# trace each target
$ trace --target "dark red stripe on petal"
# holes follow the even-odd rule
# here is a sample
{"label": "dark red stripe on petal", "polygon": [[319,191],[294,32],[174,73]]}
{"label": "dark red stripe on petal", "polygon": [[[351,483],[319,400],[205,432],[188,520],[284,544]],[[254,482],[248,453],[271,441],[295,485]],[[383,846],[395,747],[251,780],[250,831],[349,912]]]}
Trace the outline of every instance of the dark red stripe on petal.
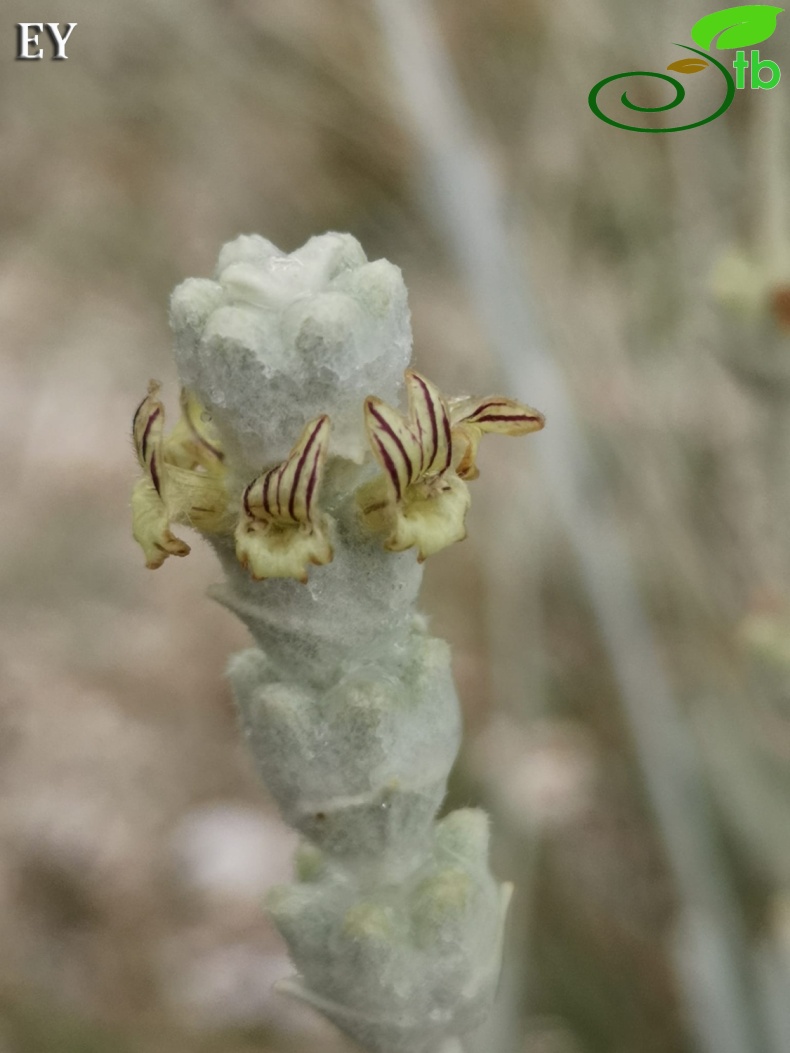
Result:
{"label": "dark red stripe on petal", "polygon": [[504,422],[514,422],[541,423],[544,417],[540,416],[522,414],[518,415],[490,414],[489,415],[479,416],[473,419],[469,418],[468,423]]}
{"label": "dark red stripe on petal", "polygon": [[149,468],[150,473],[153,484],[158,494],[161,496],[161,487],[158,468],[157,465],[156,453],[154,452],[151,457]]}
{"label": "dark red stripe on petal", "polygon": [[494,400],[489,400],[476,406],[472,412],[464,416],[461,420],[468,421],[473,421],[481,414],[500,406],[505,407],[512,407],[512,401],[505,399],[498,399]]}
{"label": "dark red stripe on petal", "polygon": [[307,459],[323,424],[323,417],[316,424],[303,450],[296,467],[293,480],[291,487],[288,508],[288,512],[292,520],[296,520],[295,510],[296,493],[299,481]]}
{"label": "dark red stripe on petal", "polygon": [[382,461],[395,489],[396,499],[400,500],[402,493],[402,489],[397,469],[389,453],[378,436],[374,436],[375,441],[380,453]]}
{"label": "dark red stripe on petal", "polygon": [[318,479],[319,457],[316,456],[310,470],[310,474],[306,490],[305,507],[306,505],[306,517],[308,522],[311,522],[312,502],[314,493]]}
{"label": "dark red stripe on petal", "polygon": [[[420,473],[424,470],[426,462],[426,451],[424,431],[420,414],[415,411],[413,406],[410,406],[411,411],[410,415],[417,426],[417,436],[420,453]],[[413,371],[407,371],[407,378],[415,379],[415,375]],[[410,390],[410,399],[414,398]]]}
{"label": "dark red stripe on petal", "polygon": [[141,442],[141,458],[145,461],[147,454],[147,447],[151,428],[154,422],[161,414],[161,407],[157,407],[150,415],[146,423]]}
{"label": "dark red stripe on petal", "polygon": [[441,471],[444,472],[450,467],[452,459],[452,449],[451,426],[449,416],[445,408],[442,406],[442,418],[444,434],[447,451],[444,465],[442,466]]}
{"label": "dark red stripe on petal", "polygon": [[416,421],[418,432],[418,439],[420,451],[420,468],[421,472],[425,465],[426,453],[424,441],[424,432],[421,421],[420,416],[416,414]]}
{"label": "dark red stripe on petal", "polygon": [[284,472],[285,463],[278,468],[272,473],[276,476],[275,499],[278,519],[282,517],[282,511],[280,497],[282,480]]}
{"label": "dark red stripe on petal", "polygon": [[148,396],[146,396],[137,407],[133,416],[132,428],[133,432],[136,430],[138,419],[143,408],[148,400]]}
{"label": "dark red stripe on petal", "polygon": [[411,374],[421,387],[423,391],[428,408],[431,420],[431,435],[432,449],[429,457],[423,459],[421,466],[424,467],[426,463],[432,465],[438,451],[438,424],[435,409],[430,391],[424,379],[417,373]]}
{"label": "dark red stripe on petal", "polygon": [[[381,428],[394,441],[402,456],[407,469],[407,475],[410,482],[413,478],[415,473],[413,464],[400,438],[383,416],[382,416],[374,405],[369,405],[370,412],[375,418]],[[393,471],[397,473],[397,469],[391,457],[387,453],[387,459],[391,465]],[[401,489],[399,480],[398,483],[398,496],[400,497]],[[381,449],[383,449],[380,440],[377,440]]]}
{"label": "dark red stripe on petal", "polygon": [[264,510],[268,515],[273,516],[275,515],[274,511],[271,505],[269,492],[273,471],[270,470],[264,475],[262,487],[261,503]]}

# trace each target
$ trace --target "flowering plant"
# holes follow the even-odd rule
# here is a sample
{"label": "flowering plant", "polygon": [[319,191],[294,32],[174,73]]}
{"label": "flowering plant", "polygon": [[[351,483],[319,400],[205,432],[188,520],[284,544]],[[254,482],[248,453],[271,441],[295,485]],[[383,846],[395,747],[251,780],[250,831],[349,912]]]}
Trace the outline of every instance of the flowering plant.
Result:
{"label": "flowering plant", "polygon": [[[297,883],[274,891],[269,906],[300,974],[285,988],[316,1007],[370,1050],[431,1052],[443,1039],[477,1024],[491,1004],[499,968],[503,921],[510,888],[496,885],[487,868],[487,819],[469,808],[434,821],[460,741],[460,720],[447,645],[430,637],[415,607],[423,560],[463,537],[478,444],[483,433],[524,434],[543,428],[542,414],[505,397],[446,399],[424,375],[407,368],[412,339],[401,271],[386,261],[368,262],[358,243],[348,235],[326,234],[287,256],[258,236],[241,237],[222,248],[215,281],[189,279],[175,290],[170,308],[182,389],[180,419],[168,436],[155,382],[135,414],[132,434],[142,473],[132,497],[134,534],[151,569],[190,549],[170,528],[186,524],[206,536],[217,552],[228,580],[212,593],[246,622],[257,645],[232,659],[229,675],[252,757],[286,818],[305,838],[297,860]],[[407,412],[396,409],[405,378]]]}

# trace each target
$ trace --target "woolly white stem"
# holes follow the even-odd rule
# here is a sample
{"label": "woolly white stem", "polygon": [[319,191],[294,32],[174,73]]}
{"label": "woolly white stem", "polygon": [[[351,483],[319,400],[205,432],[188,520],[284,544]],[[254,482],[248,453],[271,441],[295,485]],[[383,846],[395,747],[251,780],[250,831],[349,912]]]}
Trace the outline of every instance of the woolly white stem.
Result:
{"label": "woolly white stem", "polygon": [[[213,594],[245,622],[258,645],[234,657],[228,669],[244,732],[256,765],[288,821],[306,838],[297,858],[297,883],[274,890],[269,906],[300,974],[281,988],[318,1010],[373,1053],[435,1053],[445,1041],[480,1024],[492,1002],[500,969],[503,929],[511,886],[498,886],[487,869],[487,818],[468,808],[434,822],[460,742],[460,716],[447,645],[430,637],[415,608],[422,572],[414,551],[390,552],[361,515],[358,494],[376,470],[365,433],[363,406],[367,396],[396,403],[412,345],[405,289],[399,270],[385,261],[368,262],[359,244],[348,235],[326,234],[286,256],[262,237],[242,237],[222,248],[215,281],[191,279],[175,290],[171,312],[181,381],[207,410],[223,456],[222,477],[247,544],[255,544],[255,530],[264,527],[263,567],[273,549],[276,569],[294,567],[294,577],[253,580],[237,559],[240,527],[211,537],[227,579]],[[423,434],[446,444],[440,485],[420,492],[412,527],[422,512],[441,541],[447,490],[467,501],[465,484],[453,470],[450,413],[438,393]],[[301,546],[319,529],[326,540],[311,563],[289,563],[286,545]],[[262,479],[256,499],[269,519],[254,521],[247,497]],[[408,379],[429,393],[428,381]]]}

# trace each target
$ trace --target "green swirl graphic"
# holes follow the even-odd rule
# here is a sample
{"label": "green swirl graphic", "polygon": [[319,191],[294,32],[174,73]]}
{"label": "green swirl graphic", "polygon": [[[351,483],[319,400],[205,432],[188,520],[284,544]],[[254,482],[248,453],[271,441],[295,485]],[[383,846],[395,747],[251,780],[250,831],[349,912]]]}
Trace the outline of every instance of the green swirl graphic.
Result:
{"label": "green swirl graphic", "polygon": [[716,66],[724,76],[727,86],[725,98],[719,108],[711,115],[696,122],[675,127],[649,128],[628,125],[617,121],[605,115],[598,105],[597,98],[600,91],[609,83],[624,78],[636,76],[652,77],[670,83],[675,89],[675,98],[668,103],[653,107],[642,107],[632,103],[624,92],[621,98],[623,105],[632,110],[647,113],[657,113],[673,109],[681,104],[685,97],[685,89],[680,82],[668,74],[649,71],[633,71],[612,75],[600,81],[591,89],[588,99],[590,109],[601,120],[615,127],[626,130],[645,133],[658,134],[688,130],[707,124],[720,116],[729,108],[735,97],[735,82],[729,71],[712,55],[689,46],[676,44],[678,46],[694,53],[708,60]]}

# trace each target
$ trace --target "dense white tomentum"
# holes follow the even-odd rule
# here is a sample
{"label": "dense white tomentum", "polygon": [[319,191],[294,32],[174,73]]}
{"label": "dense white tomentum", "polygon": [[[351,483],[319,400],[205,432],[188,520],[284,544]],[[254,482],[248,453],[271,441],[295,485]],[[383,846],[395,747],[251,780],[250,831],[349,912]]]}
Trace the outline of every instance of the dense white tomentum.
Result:
{"label": "dense white tomentum", "polygon": [[229,671],[241,723],[257,767],[288,822],[303,834],[295,883],[275,891],[269,906],[299,973],[287,987],[372,1051],[434,1053],[445,1039],[479,1024],[493,1001],[509,887],[495,884],[487,865],[487,818],[480,811],[462,810],[435,821],[460,740],[459,709],[446,644],[430,637],[416,609],[422,559],[464,536],[475,453],[482,433],[524,434],[543,426],[539,412],[499,396],[448,400],[417,372],[405,371],[412,346],[406,292],[399,269],[386,261],[368,262],[356,239],[336,233],[314,238],[289,256],[259,236],[240,237],[222,249],[215,280],[189,279],[175,290],[170,311],[182,384],[182,417],[168,437],[155,383],[135,415],[134,436],[142,473],[133,493],[134,533],[152,568],[189,547],[171,532],[171,523],[198,528],[212,543],[227,575],[215,596],[248,625],[256,646],[232,659]]}

